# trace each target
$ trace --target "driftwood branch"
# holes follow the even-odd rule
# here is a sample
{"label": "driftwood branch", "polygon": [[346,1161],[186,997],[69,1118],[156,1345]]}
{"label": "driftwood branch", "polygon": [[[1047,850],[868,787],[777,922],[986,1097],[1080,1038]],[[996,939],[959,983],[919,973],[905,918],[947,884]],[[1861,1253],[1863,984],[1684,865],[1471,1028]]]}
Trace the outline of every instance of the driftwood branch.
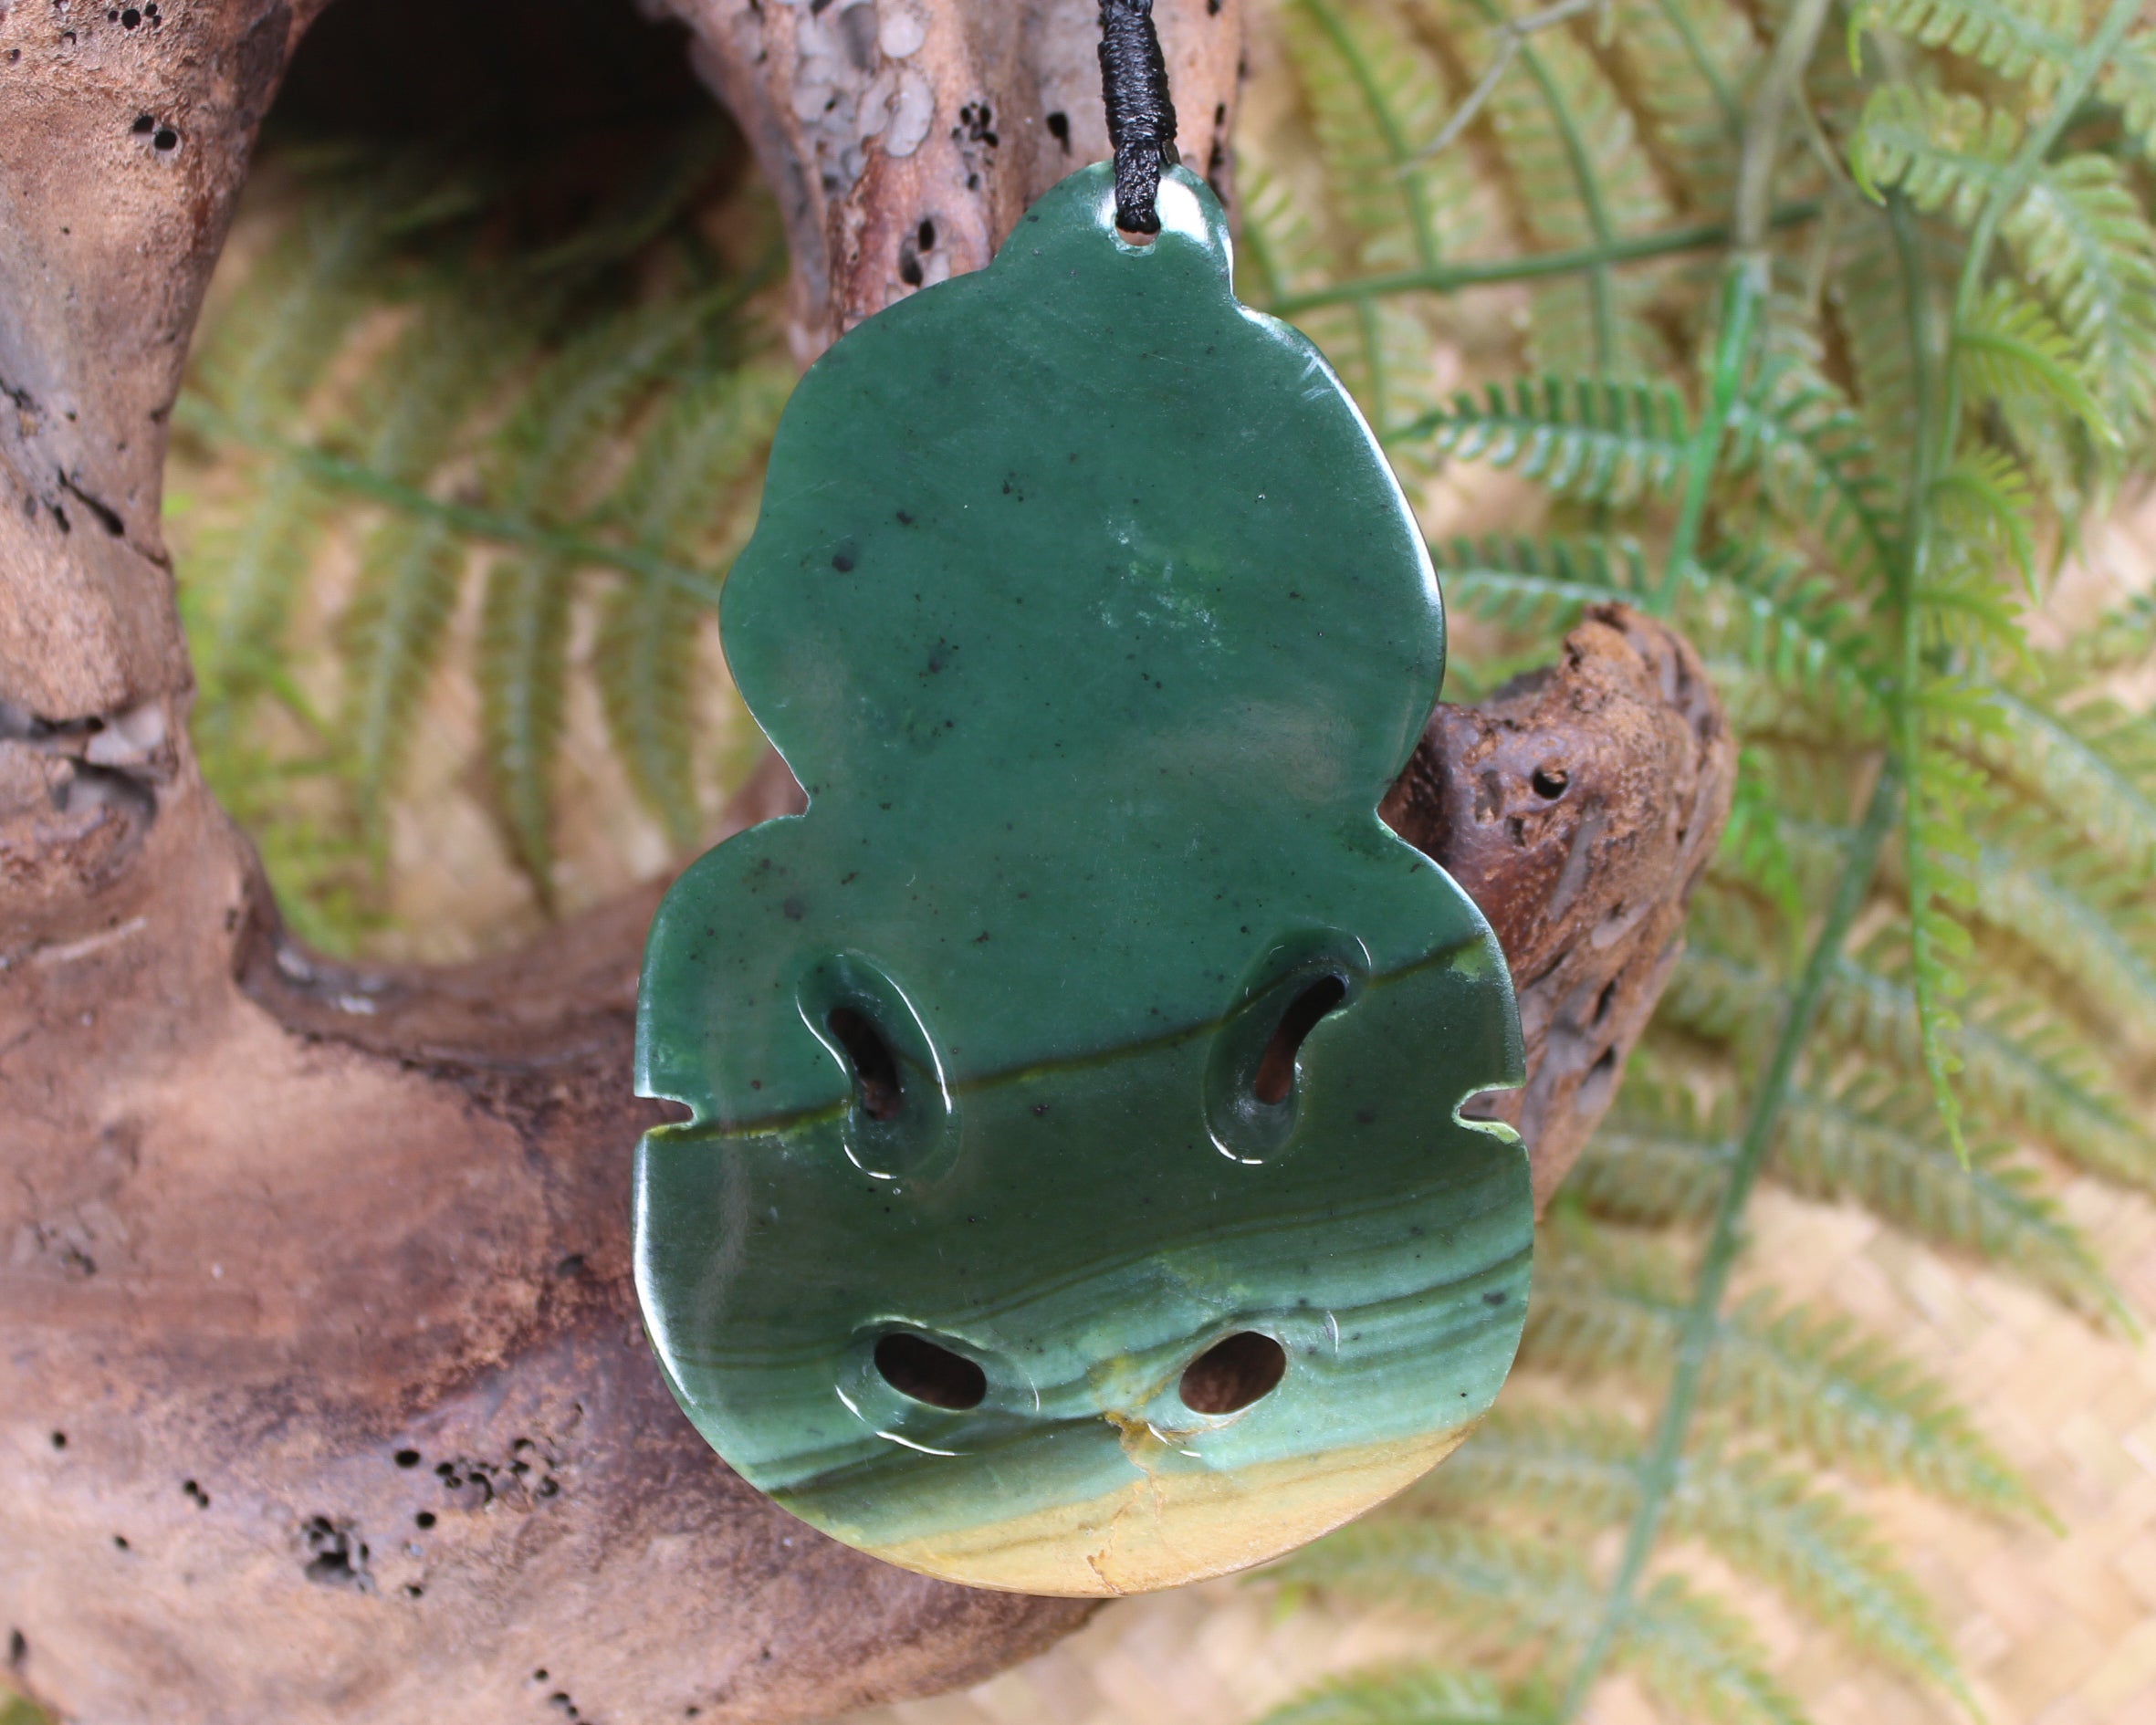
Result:
{"label": "driftwood branch", "polygon": [[[0,4],[0,1626],[13,1679],[78,1719],[424,1720],[540,1718],[789,1720],[975,1680],[1080,1622],[1077,1604],[968,1592],[895,1571],[823,1540],[739,1484],[677,1416],[643,1344],[628,1277],[627,1152],[650,1113],[629,1094],[630,1019],[648,893],[564,926],[517,957],[445,971],[325,965],[285,940],[250,848],[205,794],[184,735],[189,674],[157,520],[166,412],[256,129],[311,7],[274,0],[182,5],[129,29],[101,7]],[[1721,824],[1732,768],[1727,734],[1690,649],[1656,625],[1615,611],[1582,624],[1550,673],[1481,708],[1441,709],[1387,812],[1455,872],[1491,915],[1519,975],[1533,1078],[1514,1109],[1546,1196],[1600,1112],[1666,973],[1685,898]],[[1104,153],[1087,0],[809,5],[675,0],[787,203],[804,351],[923,278],[978,265],[1032,194],[1072,162]],[[1221,169],[1237,63],[1234,1],[1161,5],[1188,158]],[[759,819],[793,794],[782,769],[760,775],[734,813]]]}

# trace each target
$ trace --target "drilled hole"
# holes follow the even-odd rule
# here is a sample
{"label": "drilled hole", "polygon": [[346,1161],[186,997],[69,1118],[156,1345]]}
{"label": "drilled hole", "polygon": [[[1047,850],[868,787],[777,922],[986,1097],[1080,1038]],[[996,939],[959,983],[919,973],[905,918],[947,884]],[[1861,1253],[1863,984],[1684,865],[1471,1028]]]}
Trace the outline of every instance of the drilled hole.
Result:
{"label": "drilled hole", "polygon": [[844,1050],[851,1067],[860,1104],[869,1117],[883,1122],[898,1115],[903,1099],[900,1079],[895,1056],[873,1023],[864,1015],[848,1007],[833,1009],[827,1021],[832,1033]]}
{"label": "drilled hole", "polygon": [[1290,1004],[1261,1057],[1253,1084],[1254,1094],[1261,1103],[1276,1105],[1286,1099],[1293,1081],[1296,1060],[1302,1045],[1314,1026],[1343,1001],[1346,993],[1345,982],[1338,977],[1325,976],[1302,991]]}
{"label": "drilled hole", "polygon": [[986,1396],[987,1381],[982,1368],[973,1361],[925,1338],[905,1333],[894,1333],[880,1339],[874,1353],[874,1366],[893,1388],[914,1399],[938,1407],[960,1411],[977,1407]]}
{"label": "drilled hole", "polygon": [[1535,769],[1531,778],[1532,787],[1537,796],[1553,800],[1563,796],[1569,785],[1569,775],[1563,768],[1545,766]]}
{"label": "drilled hole", "polygon": [[1277,1386],[1285,1373],[1287,1361],[1284,1349],[1274,1338],[1254,1332],[1243,1332],[1224,1338],[1192,1361],[1183,1375],[1180,1386],[1181,1400],[1193,1411],[1209,1416],[1234,1413],[1255,1403]]}

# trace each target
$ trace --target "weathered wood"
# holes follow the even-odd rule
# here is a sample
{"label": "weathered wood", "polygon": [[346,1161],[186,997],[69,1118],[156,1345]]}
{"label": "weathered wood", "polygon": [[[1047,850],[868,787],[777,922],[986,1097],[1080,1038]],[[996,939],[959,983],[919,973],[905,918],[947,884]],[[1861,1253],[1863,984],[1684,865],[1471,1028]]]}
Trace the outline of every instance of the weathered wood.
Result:
{"label": "weathered wood", "polygon": [[[0,1613],[15,1678],[69,1717],[101,1720],[512,1720],[556,1707],[602,1720],[802,1718],[969,1681],[1044,1644],[1083,1617],[1073,1603],[966,1592],[893,1570],[824,1541],[746,1490],[703,1447],[668,1399],[640,1334],[628,1274],[628,1150],[650,1113],[628,1094],[631,1010],[648,893],[565,926],[516,957],[452,970],[372,970],[322,964],[284,939],[250,850],[205,795],[183,733],[189,675],[156,520],[165,411],[256,125],[309,5],[178,0],[131,31],[97,6],[0,3]],[[1484,904],[1520,973],[1534,1076],[1521,1109],[1545,1194],[1598,1113],[1661,981],[1681,905],[1726,807],[1730,745],[1690,650],[1656,626],[1617,612],[1585,624],[1541,683],[1479,709],[1442,709],[1389,811]],[[832,30],[857,58],[860,7],[678,0],[790,204],[804,351],[908,287],[907,233],[923,276],[973,266],[1063,162],[1046,114],[1067,114],[1074,162],[1104,150],[1091,68],[1092,0],[923,5],[923,43],[905,55],[898,0],[883,0],[865,88],[925,68],[934,121],[913,154],[893,158],[874,131],[849,166],[824,109],[801,120]],[[1162,5],[1189,156],[1210,155],[1232,107],[1234,2]],[[774,811],[792,791],[781,768],[752,785],[736,817]],[[980,99],[998,139],[985,156],[965,108]]]}
{"label": "weathered wood", "polygon": [[[1096,0],[835,0],[823,7],[764,0],[642,0],[681,17],[696,36],[695,65],[740,122],[780,202],[793,256],[792,342],[804,363],[843,329],[917,287],[983,267],[1033,200],[1073,169],[1110,154],[1100,94]],[[1230,141],[1242,66],[1241,0],[1156,0],[1155,16],[1177,110],[1177,148],[1185,162],[1227,192]]]}

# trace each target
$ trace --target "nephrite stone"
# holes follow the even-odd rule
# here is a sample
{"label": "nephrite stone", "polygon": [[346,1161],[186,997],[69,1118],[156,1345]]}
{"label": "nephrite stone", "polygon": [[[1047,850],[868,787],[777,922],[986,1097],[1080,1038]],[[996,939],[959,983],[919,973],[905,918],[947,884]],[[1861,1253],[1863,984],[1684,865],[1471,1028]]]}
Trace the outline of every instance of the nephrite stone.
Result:
{"label": "nephrite stone", "polygon": [[636,1279],[651,1338],[681,1406],[728,1463],[792,1512],[839,1539],[914,1570],[992,1588],[1093,1595],[1167,1586],[1272,1558],[1394,1493],[1447,1454],[1491,1404],[1516,1352],[1528,1290],[1532,1210],[1526,1156],[1508,1129],[1457,1117],[1467,1097],[1521,1082],[1523,1056],[1507,967],[1487,924],[1454,883],[1376,816],[1438,695],[1445,639],[1437,580],[1406,503],[1359,413],[1316,350],[1294,330],[1235,302],[1224,215],[1201,181],[1178,169],[1160,187],[1161,234],[1143,247],[1117,236],[1107,166],[1067,178],[1028,214],[989,269],[924,289],[848,333],[803,378],[778,429],[758,528],[724,590],[723,642],[741,694],[810,794],[808,812],[750,829],[706,854],[667,895],[650,935],[639,1013],[638,1089],[690,1111],[644,1137],[635,1166]]}

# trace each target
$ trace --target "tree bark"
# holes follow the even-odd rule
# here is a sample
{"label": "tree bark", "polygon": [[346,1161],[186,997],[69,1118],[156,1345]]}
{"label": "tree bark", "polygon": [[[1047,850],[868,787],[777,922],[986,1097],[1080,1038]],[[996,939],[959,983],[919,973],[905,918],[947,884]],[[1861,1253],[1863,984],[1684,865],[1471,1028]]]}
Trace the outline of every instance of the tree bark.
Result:
{"label": "tree bark", "polygon": [[[641,1335],[628,1268],[628,1150],[654,1113],[628,1081],[638,949],[657,889],[578,920],[510,958],[437,971],[328,965],[285,938],[251,850],[205,794],[183,729],[190,678],[157,519],[166,413],[254,135],[311,3],[177,0],[130,28],[99,5],[0,2],[0,1616],[11,1677],[68,1717],[101,1720],[532,1719],[789,1720],[971,1682],[1081,1622],[1081,1604],[969,1592],[899,1572],[824,1540],[740,1484],[671,1405]],[[1519,978],[1532,1082],[1499,1106],[1526,1132],[1544,1197],[1599,1114],[1673,957],[1682,905],[1727,810],[1729,737],[1690,649],[1655,623],[1613,609],[1575,630],[1557,667],[1481,708],[1441,708],[1386,812],[1458,875],[1493,920]],[[797,340],[805,354],[921,279],[975,266],[1066,162],[1049,115],[1064,114],[1072,164],[1104,153],[1087,0],[795,5],[770,0],[674,0],[781,192],[795,245]],[[1238,59],[1235,0],[1163,0],[1186,155],[1221,172]],[[734,811],[746,823],[795,794],[781,768],[759,775]]]}

